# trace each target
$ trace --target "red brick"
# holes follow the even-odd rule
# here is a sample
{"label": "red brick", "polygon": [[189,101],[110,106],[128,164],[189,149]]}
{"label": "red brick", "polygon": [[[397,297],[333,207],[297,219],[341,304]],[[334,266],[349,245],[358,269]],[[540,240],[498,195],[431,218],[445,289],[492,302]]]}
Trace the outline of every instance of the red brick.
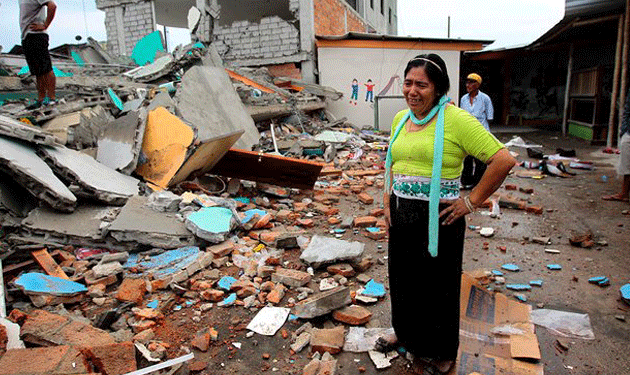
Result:
{"label": "red brick", "polygon": [[380,230],[374,232],[372,231],[367,231],[365,232],[365,236],[373,240],[381,240],[385,238],[387,234],[388,233],[384,230],[380,229]]}
{"label": "red brick", "polygon": [[146,290],[146,284],[144,279],[138,278],[140,279],[125,278],[119,287],[116,296],[117,299],[124,302],[133,302],[137,304],[141,303],[144,297]]}
{"label": "red brick", "polygon": [[505,184],[505,189],[507,190],[514,191],[518,189],[517,185],[513,184]]}
{"label": "red brick", "polygon": [[339,275],[341,275],[345,277],[351,277],[355,275],[356,273],[351,265],[346,263],[342,263],[333,265],[327,267],[327,271],[332,274]]}
{"label": "red brick", "polygon": [[210,333],[208,332],[203,332],[205,333],[200,333],[196,335],[194,339],[191,341],[191,345],[195,348],[203,352],[205,352],[209,349],[210,339]]}
{"label": "red brick", "polygon": [[231,241],[228,240],[216,245],[211,246],[207,247],[206,251],[208,251],[212,253],[215,259],[216,258],[220,258],[226,256],[230,254],[234,251],[235,247],[235,244]]}
{"label": "red brick", "polygon": [[365,216],[361,217],[356,217],[353,222],[353,226],[356,227],[372,227],[376,224],[377,220],[377,218],[372,216]]}
{"label": "red brick", "polygon": [[543,213],[543,208],[542,206],[532,205],[530,206],[528,206],[525,208],[527,212],[533,213],[539,215]]}
{"label": "red brick", "polygon": [[283,209],[279,211],[278,211],[275,218],[276,221],[285,222],[289,221],[289,218],[292,212],[289,210]]}
{"label": "red brick", "polygon": [[362,193],[358,195],[358,200],[365,204],[371,204],[374,202],[374,198],[370,195],[364,192],[362,192]]}
{"label": "red brick", "polygon": [[225,292],[220,290],[212,289],[208,290],[205,290],[200,293],[200,296],[205,300],[212,302],[219,302],[223,300],[225,296]]}
{"label": "red brick", "polygon": [[372,313],[364,307],[356,305],[352,305],[334,311],[332,316],[336,320],[343,323],[351,325],[362,325],[368,322],[372,318]]}
{"label": "red brick", "polygon": [[341,219],[340,219],[336,217],[329,217],[327,220],[328,224],[331,225],[336,225],[341,223]]}
{"label": "red brick", "polygon": [[518,191],[528,194],[532,194],[534,193],[534,189],[532,188],[527,188],[519,187]]}
{"label": "red brick", "polygon": [[286,292],[286,288],[285,286],[281,284],[277,284],[269,293],[266,297],[268,302],[272,303],[273,304],[279,304],[283,298]]}
{"label": "red brick", "polygon": [[74,374],[84,374],[90,372],[86,365],[87,362],[81,353],[76,349],[70,346],[61,345],[57,346],[23,349],[18,349],[8,350],[0,359],[0,375],[37,375],[42,374],[51,375]]}
{"label": "red brick", "polygon": [[193,361],[188,364],[188,369],[193,372],[199,372],[205,370],[208,364],[207,362],[203,361]]}
{"label": "red brick", "polygon": [[274,217],[270,214],[268,213],[264,215],[256,222],[256,223],[253,228],[255,229],[259,229],[268,228],[272,227],[271,221]]}
{"label": "red brick", "polygon": [[137,365],[135,355],[135,347],[133,343],[129,342],[124,342],[107,345],[91,347],[84,351],[84,353],[94,366],[96,370],[104,374],[111,375],[122,375],[137,370]]}
{"label": "red brick", "polygon": [[370,211],[370,216],[379,217],[384,215],[384,209],[382,208],[375,208]]}
{"label": "red brick", "polygon": [[296,224],[303,227],[310,228],[314,227],[314,221],[311,219],[298,219]]}
{"label": "red brick", "polygon": [[323,329],[313,328],[311,332],[311,350],[314,352],[328,352],[332,354],[337,354],[341,352],[345,339],[345,330],[343,326],[339,326],[331,329]]}

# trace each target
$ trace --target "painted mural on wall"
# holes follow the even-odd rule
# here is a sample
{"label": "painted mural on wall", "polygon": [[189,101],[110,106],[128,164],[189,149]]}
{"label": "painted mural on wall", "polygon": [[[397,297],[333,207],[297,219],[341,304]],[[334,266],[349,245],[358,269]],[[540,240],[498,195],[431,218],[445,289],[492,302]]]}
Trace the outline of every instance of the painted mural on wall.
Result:
{"label": "painted mural on wall", "polygon": [[[351,88],[351,93],[349,103],[355,107],[359,102],[360,91],[360,87],[358,79],[354,78],[352,81],[350,88]],[[374,103],[374,91],[376,84],[372,80],[368,78],[366,82],[363,84],[365,91],[365,98],[364,102]]]}

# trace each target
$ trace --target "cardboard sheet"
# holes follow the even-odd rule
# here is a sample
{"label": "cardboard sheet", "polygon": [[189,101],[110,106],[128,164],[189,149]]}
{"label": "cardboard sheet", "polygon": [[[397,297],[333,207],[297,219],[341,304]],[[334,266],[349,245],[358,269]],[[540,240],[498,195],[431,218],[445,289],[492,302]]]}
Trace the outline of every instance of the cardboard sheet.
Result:
{"label": "cardboard sheet", "polygon": [[[544,365],[540,363],[541,355],[535,331],[535,327],[531,320],[531,306],[511,299],[503,294],[490,292],[476,282],[474,278],[469,274],[464,273],[462,277],[460,333],[460,346],[457,365],[452,374],[468,374],[474,372],[490,375],[495,374],[540,375],[544,374]],[[492,329],[500,326],[513,328],[514,333],[504,335],[492,333]]]}

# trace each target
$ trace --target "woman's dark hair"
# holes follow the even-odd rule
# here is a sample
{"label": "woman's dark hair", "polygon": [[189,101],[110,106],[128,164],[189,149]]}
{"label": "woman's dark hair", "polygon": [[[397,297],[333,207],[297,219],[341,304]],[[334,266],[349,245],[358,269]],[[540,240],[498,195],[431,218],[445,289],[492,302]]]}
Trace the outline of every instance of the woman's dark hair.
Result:
{"label": "woman's dark hair", "polygon": [[440,98],[448,92],[450,88],[450,83],[446,65],[442,58],[436,54],[423,54],[415,57],[409,61],[405,69],[404,74],[405,78],[412,68],[419,67],[423,67],[428,78],[434,85],[436,94],[435,105],[439,103]]}

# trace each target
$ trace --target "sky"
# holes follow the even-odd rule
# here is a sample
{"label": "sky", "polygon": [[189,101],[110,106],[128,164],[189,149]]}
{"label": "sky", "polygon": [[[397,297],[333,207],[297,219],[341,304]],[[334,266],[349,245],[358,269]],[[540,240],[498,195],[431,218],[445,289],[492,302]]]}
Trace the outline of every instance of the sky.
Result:
{"label": "sky", "polygon": [[[432,38],[447,38],[449,34],[448,24],[450,16],[450,38],[494,40],[490,48],[506,47],[531,43],[563,18],[565,0],[398,0],[398,35]],[[55,0],[59,9],[49,31],[51,48],[68,43],[77,43],[75,37],[80,36],[83,42],[88,35],[99,41],[106,40],[104,21],[104,12],[97,10],[94,0]],[[16,44],[20,44],[19,15],[18,0],[0,0],[0,44],[3,52],[7,52]],[[169,30],[167,34],[169,49],[181,43],[187,43],[186,30]]]}

